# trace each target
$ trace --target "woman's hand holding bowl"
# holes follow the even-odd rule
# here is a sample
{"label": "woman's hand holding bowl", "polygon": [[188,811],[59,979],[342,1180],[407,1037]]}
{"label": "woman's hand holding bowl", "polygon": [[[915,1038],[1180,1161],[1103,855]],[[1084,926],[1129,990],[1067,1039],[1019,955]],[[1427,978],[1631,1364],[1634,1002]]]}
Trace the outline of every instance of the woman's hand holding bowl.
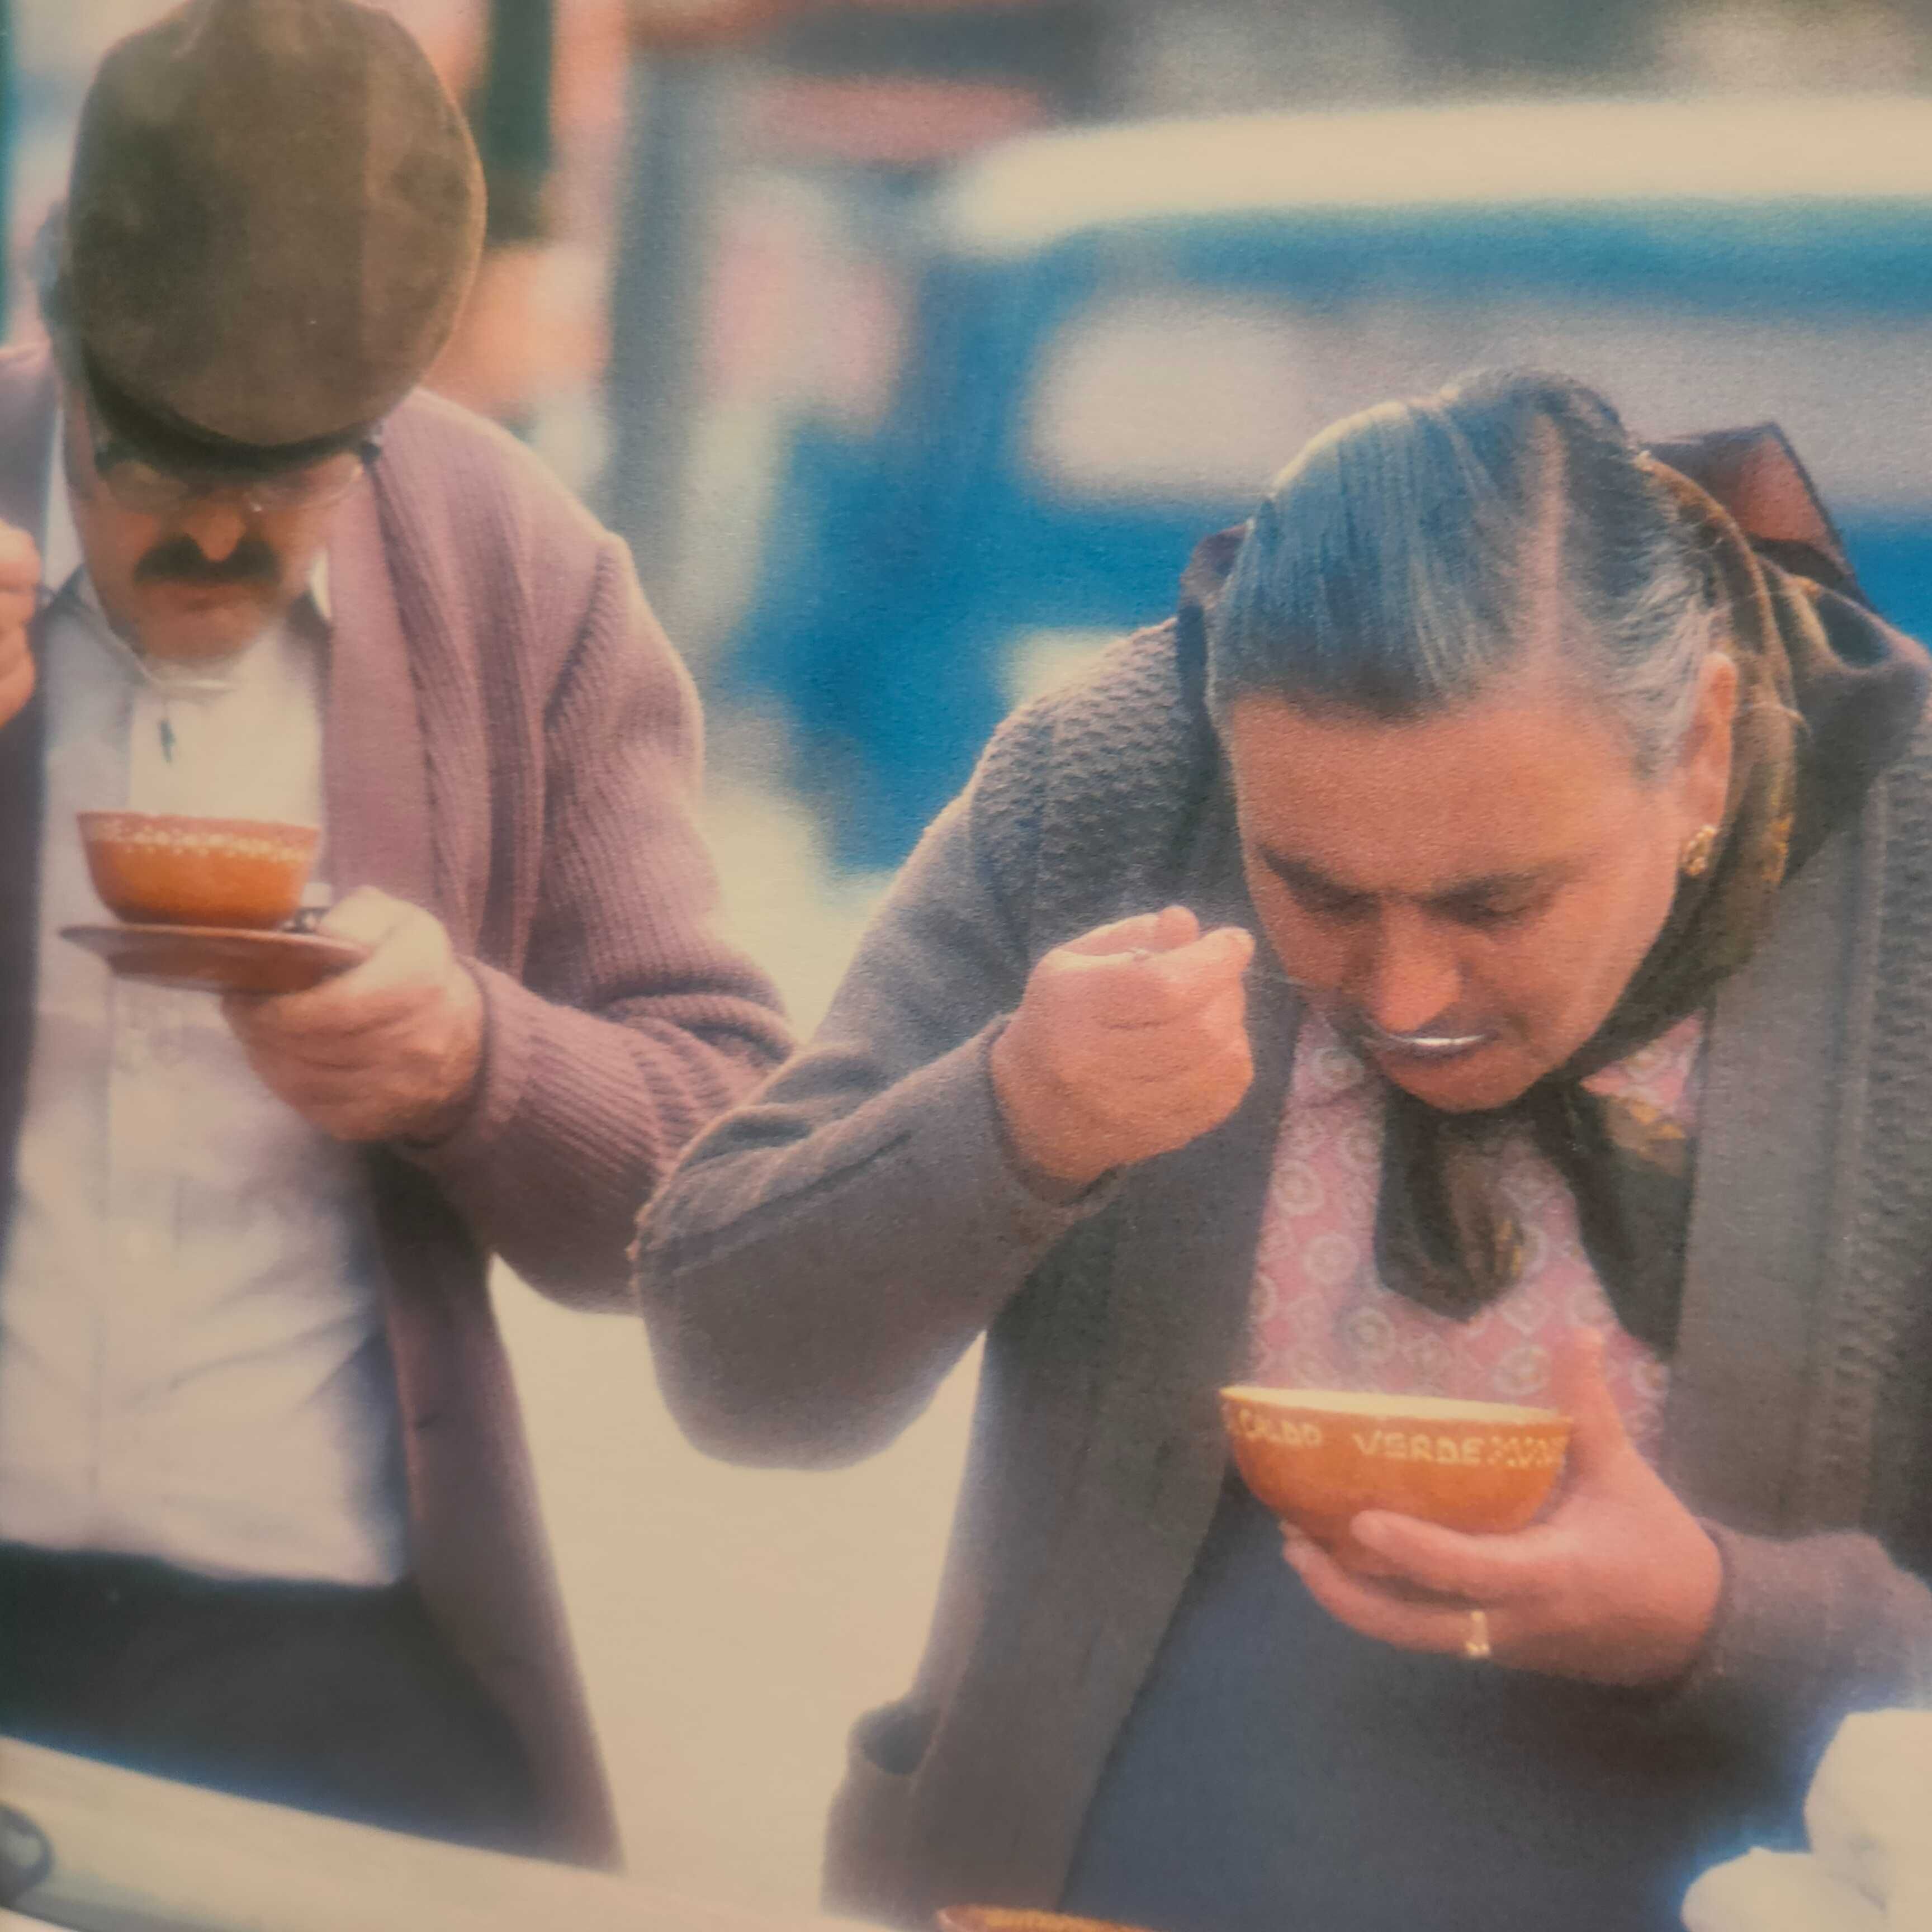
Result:
{"label": "woman's hand holding bowl", "polygon": [[[1344,1564],[1298,1532],[1289,1532],[1286,1553],[1310,1592],[1330,1614],[1363,1634],[1409,1650],[1462,1654],[1472,1636],[1471,1607],[1482,1608],[1495,1660],[1515,1667],[1624,1686],[1666,1684],[1682,1676],[1694,1661],[1716,1610],[1722,1579],[1721,1558],[1712,1539],[1631,1444],[1602,1374],[1600,1338],[1582,1332],[1571,1337],[1558,1359],[1555,1403],[1574,1420],[1564,1489],[1545,1519],[1516,1534],[1474,1537],[1389,1512],[1366,1512],[1353,1520],[1350,1536],[1369,1556]],[[1418,1600],[1418,1591],[1449,1602]]]}
{"label": "woman's hand holding bowl", "polygon": [[1252,1081],[1244,979],[1255,941],[1238,927],[1203,932],[1192,911],[1172,907],[1098,928],[1044,956],[1033,968],[1020,1005],[992,1051],[993,1084],[1011,1148],[1030,1180],[1047,1192],[1080,1192],[1109,1172],[1186,1144],[1228,1118]]}

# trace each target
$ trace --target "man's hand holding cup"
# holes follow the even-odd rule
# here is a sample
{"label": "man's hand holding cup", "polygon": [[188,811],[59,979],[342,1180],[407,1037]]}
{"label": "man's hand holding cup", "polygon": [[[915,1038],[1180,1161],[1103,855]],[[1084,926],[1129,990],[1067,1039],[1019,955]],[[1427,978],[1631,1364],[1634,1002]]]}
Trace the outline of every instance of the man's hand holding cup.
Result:
{"label": "man's hand holding cup", "polygon": [[992,1050],[993,1083],[1010,1148],[1030,1182],[1047,1192],[1078,1193],[1110,1172],[1186,1144],[1226,1120],[1239,1104],[1252,1078],[1244,979],[1255,944],[1246,932],[1230,926],[1204,933],[1191,910],[1172,907],[1098,928],[1044,956],[1033,968],[1020,1005]]}
{"label": "man's hand holding cup", "polygon": [[35,671],[28,645],[28,631],[38,602],[42,562],[36,545],[28,532],[0,522],[0,725],[3,725],[25,707],[34,690]]}

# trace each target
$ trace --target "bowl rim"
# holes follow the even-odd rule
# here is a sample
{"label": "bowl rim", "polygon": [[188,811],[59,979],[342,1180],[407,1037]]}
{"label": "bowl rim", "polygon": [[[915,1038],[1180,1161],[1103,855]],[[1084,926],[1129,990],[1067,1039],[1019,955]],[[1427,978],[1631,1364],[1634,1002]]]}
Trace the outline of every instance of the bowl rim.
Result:
{"label": "bowl rim", "polygon": [[1240,1384],[1226,1386],[1219,1391],[1223,1402],[1239,1402],[1277,1411],[1311,1412],[1324,1416],[1412,1421],[1430,1424],[1454,1424],[1520,1427],[1572,1426],[1572,1418],[1548,1408],[1445,1396],[1328,1389],[1291,1388]]}
{"label": "bowl rim", "polygon": [[952,1932],[955,1928],[983,1927],[986,1932],[1026,1932],[1028,1927],[1051,1928],[1056,1932],[1143,1932],[1144,1929],[1120,1922],[1062,1913],[1054,1909],[957,1902],[939,1908],[933,1922],[944,1932]]}

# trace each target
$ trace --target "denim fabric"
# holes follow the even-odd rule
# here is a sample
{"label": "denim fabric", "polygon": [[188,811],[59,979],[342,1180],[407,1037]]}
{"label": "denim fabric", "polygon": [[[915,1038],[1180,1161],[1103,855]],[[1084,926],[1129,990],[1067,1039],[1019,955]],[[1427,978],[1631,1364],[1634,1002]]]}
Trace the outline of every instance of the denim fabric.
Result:
{"label": "denim fabric", "polygon": [[1283,1559],[1274,1519],[1231,1485],[1159,1658],[1115,1748],[1089,1814],[1064,1897],[1065,1910],[1168,1932],[1672,1932],[1683,1889],[1706,1864],[1793,1828],[1797,1796],[1743,1749],[1648,1713],[1628,1695],[1445,1658],[1405,1654],[1355,1635],[1318,1607]]}

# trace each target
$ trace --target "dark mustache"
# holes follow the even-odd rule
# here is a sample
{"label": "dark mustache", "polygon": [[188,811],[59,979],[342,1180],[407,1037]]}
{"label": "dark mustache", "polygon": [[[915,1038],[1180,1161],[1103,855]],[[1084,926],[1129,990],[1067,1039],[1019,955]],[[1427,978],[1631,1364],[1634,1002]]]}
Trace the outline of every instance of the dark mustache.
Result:
{"label": "dark mustache", "polygon": [[134,570],[135,582],[141,584],[172,583],[202,588],[254,584],[272,588],[280,579],[279,561],[274,550],[262,538],[245,535],[226,556],[218,561],[208,560],[191,538],[182,534],[156,545],[142,557]]}

